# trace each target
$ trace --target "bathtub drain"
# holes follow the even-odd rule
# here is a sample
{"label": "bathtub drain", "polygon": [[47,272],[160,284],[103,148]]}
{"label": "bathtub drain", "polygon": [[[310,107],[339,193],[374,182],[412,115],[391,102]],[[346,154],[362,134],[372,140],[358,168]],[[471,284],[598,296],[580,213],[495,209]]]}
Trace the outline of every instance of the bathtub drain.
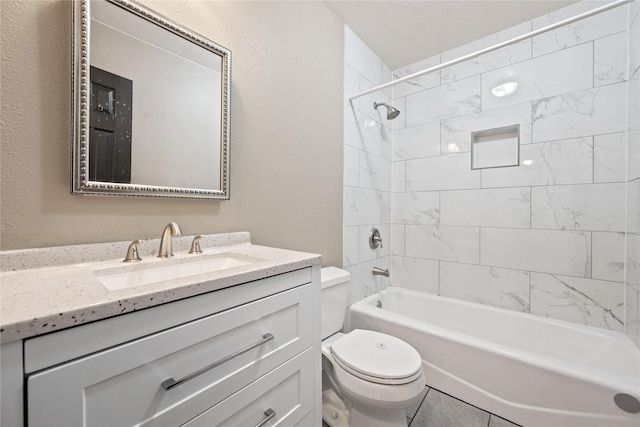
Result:
{"label": "bathtub drain", "polygon": [[634,397],[628,394],[624,393],[619,393],[614,396],[614,401],[617,406],[622,410],[629,413],[635,414],[640,412],[640,401]]}

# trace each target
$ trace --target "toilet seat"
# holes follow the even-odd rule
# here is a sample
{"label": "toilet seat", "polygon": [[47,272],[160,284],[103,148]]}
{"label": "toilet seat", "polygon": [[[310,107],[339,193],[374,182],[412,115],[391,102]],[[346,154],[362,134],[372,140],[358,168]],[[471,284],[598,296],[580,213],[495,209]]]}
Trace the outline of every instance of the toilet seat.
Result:
{"label": "toilet seat", "polygon": [[329,348],[332,357],[338,366],[352,375],[363,380],[382,385],[398,385],[410,383],[422,377],[422,360],[418,352],[407,343],[395,337],[375,331],[356,329],[332,343]]}

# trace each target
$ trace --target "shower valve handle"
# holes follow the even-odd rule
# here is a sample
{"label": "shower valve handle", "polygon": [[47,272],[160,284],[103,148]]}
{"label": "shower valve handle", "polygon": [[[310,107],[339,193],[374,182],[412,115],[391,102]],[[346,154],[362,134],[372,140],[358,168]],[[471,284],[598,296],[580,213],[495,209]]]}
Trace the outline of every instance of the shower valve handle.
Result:
{"label": "shower valve handle", "polygon": [[370,232],[369,239],[369,244],[372,250],[373,249],[377,249],[378,247],[383,248],[383,243],[382,245],[383,240],[380,236],[380,231],[376,228],[372,228]]}

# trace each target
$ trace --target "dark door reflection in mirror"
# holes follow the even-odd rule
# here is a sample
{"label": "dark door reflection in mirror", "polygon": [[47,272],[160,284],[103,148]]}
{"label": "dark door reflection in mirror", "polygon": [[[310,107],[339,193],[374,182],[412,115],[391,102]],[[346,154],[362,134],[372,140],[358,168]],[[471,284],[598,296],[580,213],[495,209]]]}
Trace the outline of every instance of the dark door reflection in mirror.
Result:
{"label": "dark door reflection in mirror", "polygon": [[[74,11],[76,49],[75,89],[80,98],[76,100],[74,155],[73,192],[83,194],[115,194],[228,199],[228,132],[230,51],[130,0],[81,0]],[[83,127],[82,115],[88,115],[88,129]],[[83,87],[88,87],[88,99],[83,100]],[[82,80],[86,74],[90,75],[88,82]],[[89,42],[81,35],[89,33]]]}
{"label": "dark door reflection in mirror", "polygon": [[132,129],[132,81],[92,66],[90,67],[91,95],[89,149],[89,179],[93,181],[122,183],[131,183],[131,151]]}

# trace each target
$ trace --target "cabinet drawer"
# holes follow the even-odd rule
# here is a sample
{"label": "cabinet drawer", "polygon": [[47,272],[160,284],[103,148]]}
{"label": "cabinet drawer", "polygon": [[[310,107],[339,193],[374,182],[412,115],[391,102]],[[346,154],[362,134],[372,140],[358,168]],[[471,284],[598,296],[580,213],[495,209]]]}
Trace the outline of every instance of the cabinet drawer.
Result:
{"label": "cabinet drawer", "polygon": [[[305,285],[174,328],[31,375],[27,381],[27,409],[29,426],[80,426],[179,425],[191,419],[187,414],[199,414],[311,346],[312,332],[311,285]],[[189,377],[185,382],[166,391],[161,384],[171,378],[178,380]],[[266,334],[272,334],[273,338],[259,345]],[[212,368],[190,378],[193,374],[213,365]],[[245,352],[233,357],[237,353],[248,348]]]}
{"label": "cabinet drawer", "polygon": [[294,426],[313,409],[313,349],[308,350],[234,394],[217,405],[185,424],[185,427],[208,427],[217,426],[222,427],[255,426],[260,425],[266,427],[277,425],[282,426]]}
{"label": "cabinet drawer", "polygon": [[89,354],[98,352],[164,330],[184,324],[253,301],[312,282],[310,267],[257,280],[161,305],[71,328],[25,340],[24,345],[24,358],[25,370],[27,374],[45,369]]}

